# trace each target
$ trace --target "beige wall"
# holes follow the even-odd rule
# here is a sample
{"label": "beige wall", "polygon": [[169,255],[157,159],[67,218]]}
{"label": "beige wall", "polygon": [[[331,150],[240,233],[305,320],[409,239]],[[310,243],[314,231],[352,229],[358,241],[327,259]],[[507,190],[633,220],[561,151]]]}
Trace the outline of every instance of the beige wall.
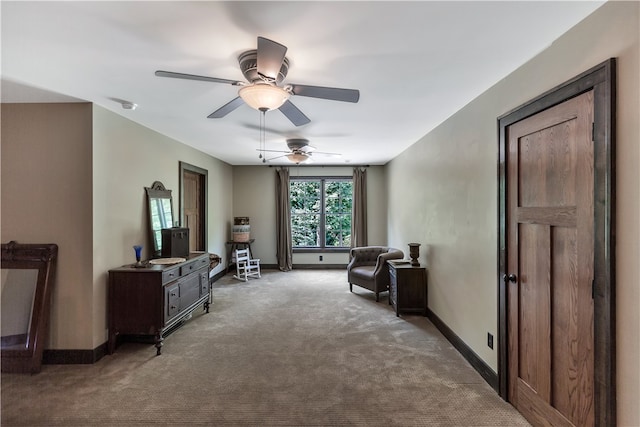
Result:
{"label": "beige wall", "polygon": [[[208,171],[208,191],[207,250],[211,253],[222,254],[224,250],[226,224],[231,216],[232,169],[230,165],[95,105],[93,122],[94,140],[93,173],[94,183],[93,205],[94,221],[93,259],[94,315],[93,346],[101,345],[107,338],[106,309],[106,289],[109,269],[134,261],[133,245],[140,244],[144,245],[143,258],[148,258],[150,254],[145,187],[150,187],[154,181],[161,181],[167,189],[172,190],[174,218],[178,216],[179,200],[179,161],[183,161]],[[219,264],[215,273],[223,268]]]}
{"label": "beige wall", "polygon": [[[255,257],[260,258],[262,264],[276,264],[275,197],[275,169],[267,166],[234,166],[233,171],[233,216],[250,216],[251,232],[251,237],[255,239],[252,249]],[[368,237],[370,244],[386,244],[386,211],[385,168],[381,166],[372,166],[367,169],[368,209],[369,213],[368,224]],[[353,173],[353,168],[336,166],[332,167],[306,166],[290,167],[290,176],[344,176],[351,177]],[[293,254],[293,264],[332,264],[346,264],[348,260],[348,253],[329,253],[323,254],[323,261],[319,261],[318,254]],[[228,237],[230,237],[232,221],[228,225]]]}
{"label": "beige wall", "polygon": [[639,62],[640,4],[636,2],[612,2],[605,5],[555,42],[547,49],[470,103],[391,162],[388,167],[389,207],[389,239],[391,244],[402,245],[414,240],[422,243],[421,260],[429,265],[429,307],[492,368],[497,370],[497,347],[491,351],[486,344],[486,333],[497,333],[497,117],[611,57],[618,57],[617,148],[617,263],[617,396],[619,425],[640,426],[640,411],[637,404],[640,400],[640,322],[638,306],[640,302],[639,229],[640,174],[639,127],[640,107]]}
{"label": "beige wall", "polygon": [[[2,241],[17,240],[23,242],[53,242],[59,245],[58,274],[53,299],[49,349],[94,349],[107,340],[107,270],[134,261],[133,244],[144,244],[143,257],[148,258],[149,241],[145,188],[158,179],[174,192],[174,214],[177,214],[179,194],[179,160],[208,170],[208,252],[222,254],[224,250],[227,224],[232,212],[232,170],[231,166],[102,108],[88,104],[2,104]],[[214,272],[222,271],[222,266],[218,266]]]}
{"label": "beige wall", "polygon": [[[620,425],[640,425],[640,372],[639,264],[640,162],[639,37],[640,3],[611,1],[518,70],[502,80],[387,165],[368,169],[369,244],[390,244],[407,251],[407,242],[421,242],[421,261],[428,263],[430,308],[492,368],[497,369],[497,351],[486,347],[486,332],[497,333],[497,117],[608,58],[618,57],[617,198],[617,317],[618,419]],[[148,245],[143,188],[160,179],[178,197],[178,160],[209,170],[208,251],[224,255],[233,216],[250,216],[256,253],[265,263],[275,264],[275,169],[262,166],[233,167],[101,108],[87,104],[4,104],[2,108],[1,241],[54,242],[60,246],[57,287],[54,296],[49,349],[92,349],[106,341],[106,270],[132,261],[134,243]],[[350,168],[292,167],[292,175],[351,175]],[[316,256],[296,255],[293,263],[319,263]],[[324,263],[346,263],[345,254],[325,257]]]}
{"label": "beige wall", "polygon": [[1,104],[1,242],[13,240],[23,243],[57,243],[59,250],[48,343],[47,348],[92,348],[92,332],[90,327],[77,327],[77,325],[89,325],[92,317],[92,177],[91,160],[92,154],[91,104]]}

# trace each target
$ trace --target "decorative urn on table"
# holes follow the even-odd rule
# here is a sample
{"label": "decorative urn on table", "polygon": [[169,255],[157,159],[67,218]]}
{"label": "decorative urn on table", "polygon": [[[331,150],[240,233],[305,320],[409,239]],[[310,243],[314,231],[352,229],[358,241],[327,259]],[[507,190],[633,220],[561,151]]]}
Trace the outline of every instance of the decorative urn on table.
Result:
{"label": "decorative urn on table", "polygon": [[411,260],[411,265],[414,266],[419,266],[420,264],[418,260],[419,254],[419,250],[420,244],[418,243],[410,243],[408,244],[409,248],[409,253]]}

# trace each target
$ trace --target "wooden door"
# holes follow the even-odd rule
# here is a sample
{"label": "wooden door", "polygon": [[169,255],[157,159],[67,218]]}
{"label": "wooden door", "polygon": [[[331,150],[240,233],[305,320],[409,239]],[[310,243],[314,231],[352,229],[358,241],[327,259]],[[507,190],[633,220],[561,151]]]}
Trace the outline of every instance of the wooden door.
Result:
{"label": "wooden door", "polygon": [[576,426],[594,426],[594,306],[593,301],[594,257],[594,146],[592,137],[594,116],[593,90],[508,126],[507,131],[507,220],[508,387],[508,399],[533,425]]}
{"label": "wooden door", "polygon": [[183,214],[184,226],[189,229],[190,239],[189,246],[190,252],[205,250],[204,245],[204,229],[203,225],[204,217],[204,201],[203,192],[202,175],[188,170],[184,170],[182,179],[183,191]]}

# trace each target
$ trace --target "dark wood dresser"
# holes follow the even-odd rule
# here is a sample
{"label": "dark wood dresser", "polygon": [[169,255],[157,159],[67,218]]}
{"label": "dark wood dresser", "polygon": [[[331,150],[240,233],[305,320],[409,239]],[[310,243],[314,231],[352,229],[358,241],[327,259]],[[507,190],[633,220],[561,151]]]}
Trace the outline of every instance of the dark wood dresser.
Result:
{"label": "dark wood dresser", "polygon": [[397,317],[403,312],[417,312],[427,316],[428,301],[427,290],[427,278],[426,267],[418,266],[413,266],[409,263],[395,264],[389,260],[390,287],[389,285],[389,304],[394,306]]}
{"label": "dark wood dresser", "polygon": [[184,262],[168,265],[153,265],[149,264],[142,268],[136,268],[131,265],[109,270],[108,307],[109,336],[108,343],[108,351],[111,355],[115,350],[119,334],[135,338],[154,337],[157,355],[160,355],[163,342],[163,335],[170,329],[191,316],[192,312],[202,304],[205,310],[209,313],[209,298],[210,294],[209,279],[209,253],[191,253]]}

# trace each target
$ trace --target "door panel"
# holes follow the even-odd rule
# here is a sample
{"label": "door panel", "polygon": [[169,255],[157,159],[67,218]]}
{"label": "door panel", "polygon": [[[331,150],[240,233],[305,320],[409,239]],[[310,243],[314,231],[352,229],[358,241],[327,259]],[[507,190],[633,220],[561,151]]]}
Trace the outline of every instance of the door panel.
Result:
{"label": "door panel", "polygon": [[508,271],[516,275],[516,280],[507,286],[509,329],[508,338],[509,400],[535,425],[566,425],[589,426],[594,424],[593,306],[592,291],[594,250],[593,155],[592,129],[593,117],[593,92],[588,92],[507,127],[507,174],[509,182],[507,193]]}
{"label": "door panel", "polygon": [[550,369],[550,355],[548,346],[538,346],[538,343],[546,341],[549,334],[549,289],[539,285],[547,282],[549,271],[549,227],[544,225],[522,224],[520,228],[520,301],[520,334],[519,375],[525,382],[543,398],[548,400],[550,395],[550,386],[549,379],[546,374]]}
{"label": "door panel", "polygon": [[202,201],[203,199],[202,194],[201,175],[190,171],[183,171],[183,191],[184,215],[185,227],[190,230],[190,237],[189,248],[191,252],[204,250],[204,241],[202,221],[203,221],[202,214],[203,210]]}

